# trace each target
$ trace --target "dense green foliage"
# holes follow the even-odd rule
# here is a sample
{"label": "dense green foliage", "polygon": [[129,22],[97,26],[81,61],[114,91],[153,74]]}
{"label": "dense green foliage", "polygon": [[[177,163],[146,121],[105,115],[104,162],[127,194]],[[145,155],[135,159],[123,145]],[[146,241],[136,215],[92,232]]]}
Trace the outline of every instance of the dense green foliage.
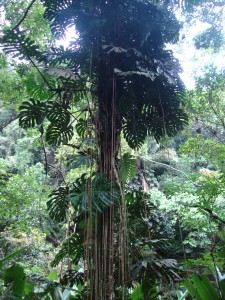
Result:
{"label": "dense green foliage", "polygon": [[[1,70],[0,75],[0,216],[0,296],[4,299],[147,299],[224,299],[224,251],[225,197],[224,167],[225,159],[224,136],[224,70],[211,65],[205,67],[202,76],[196,79],[196,87],[186,92],[179,76],[181,69],[178,61],[165,45],[178,43],[181,25],[172,11],[179,5],[188,23],[197,18],[212,26],[192,39],[198,51],[218,53],[223,45],[222,14],[224,1],[179,1],[93,1],[58,0],[54,1],[3,1],[2,6],[5,16],[3,34],[0,39],[4,50],[0,57]],[[68,47],[58,46],[57,39],[65,37],[67,28],[76,26],[77,36]]]}

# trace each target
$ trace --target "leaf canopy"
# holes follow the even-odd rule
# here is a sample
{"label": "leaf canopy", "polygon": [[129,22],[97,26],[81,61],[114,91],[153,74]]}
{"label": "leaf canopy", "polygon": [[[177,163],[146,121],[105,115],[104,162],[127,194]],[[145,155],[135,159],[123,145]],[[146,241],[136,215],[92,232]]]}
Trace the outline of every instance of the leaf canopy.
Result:
{"label": "leaf canopy", "polygon": [[[173,136],[187,123],[187,117],[182,108],[182,103],[178,93],[184,88],[179,76],[181,69],[178,62],[173,56],[172,52],[165,49],[165,43],[173,43],[178,40],[180,25],[173,14],[164,7],[160,8],[147,1],[128,0],[122,1],[107,1],[103,2],[99,0],[91,1],[59,0],[54,1],[48,0],[42,0],[45,10],[44,16],[51,24],[52,32],[58,37],[64,36],[67,28],[75,25],[79,36],[67,49],[54,47],[48,52],[44,52],[20,30],[7,31],[5,36],[1,39],[6,52],[36,60],[41,64],[46,66],[46,70],[58,78],[64,78],[64,83],[71,82],[75,86],[83,86],[83,82],[90,77],[94,87],[92,94],[100,107],[106,106],[107,114],[111,115],[111,104],[113,84],[112,80],[116,81],[116,104],[118,108],[118,130],[123,129],[125,138],[131,148],[138,148],[142,145],[147,134],[153,135],[158,141],[164,135]],[[48,107],[48,118],[51,123],[45,136],[50,144],[55,145],[68,142],[72,136],[73,128],[64,124],[68,123],[70,106],[63,108],[63,103],[59,103],[55,106]],[[34,116],[35,109],[29,108],[33,112],[31,121],[22,121],[28,126],[34,126],[35,120],[39,122],[40,116]],[[82,122],[79,120],[77,127],[79,133],[82,137],[84,133]],[[62,107],[62,118],[58,117],[59,109],[58,105]],[[108,127],[103,125],[103,130],[108,131]]]}

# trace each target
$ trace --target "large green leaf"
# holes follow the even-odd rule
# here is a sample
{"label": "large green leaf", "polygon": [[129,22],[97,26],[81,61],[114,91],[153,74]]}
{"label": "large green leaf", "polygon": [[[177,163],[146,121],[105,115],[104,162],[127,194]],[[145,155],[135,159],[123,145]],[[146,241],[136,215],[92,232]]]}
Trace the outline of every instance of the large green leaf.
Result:
{"label": "large green leaf", "polygon": [[198,292],[202,299],[207,300],[213,299],[214,300],[221,300],[221,297],[206,275],[199,276],[198,274],[194,274],[191,279]]}
{"label": "large green leaf", "polygon": [[7,261],[11,260],[12,259],[20,254],[27,249],[27,247],[23,247],[18,250],[8,255],[2,259],[0,261],[0,269],[1,269],[4,262]]}
{"label": "large green leaf", "polygon": [[64,108],[62,104],[53,100],[52,101],[48,101],[47,106],[47,114],[46,116],[48,120],[52,123],[61,127],[64,126],[68,126],[68,125],[70,121],[70,114],[68,110]]}
{"label": "large green leaf", "polygon": [[[44,82],[42,78],[38,73],[36,76],[37,77],[35,81],[34,75],[29,77],[25,80],[26,89],[26,93],[27,92],[29,96],[35,99],[43,101],[44,100],[48,100],[52,95],[53,97],[53,92],[48,91],[48,87],[46,87],[46,83]],[[38,78],[38,74],[41,79],[41,80]],[[50,81],[49,77],[48,79],[47,78],[48,82]],[[39,79],[40,83],[36,81]]]}
{"label": "large green leaf", "polygon": [[216,289],[212,284],[206,275],[199,276],[198,274],[194,274],[191,278],[191,280],[185,280],[184,282],[184,286],[186,287],[193,298],[199,300],[209,300],[213,299],[217,300],[221,300],[223,299],[220,295]]}
{"label": "large green leaf", "polygon": [[49,144],[53,146],[60,145],[61,143],[64,144],[68,143],[72,138],[73,136],[73,129],[72,125],[68,125],[68,126],[63,123],[62,124],[58,123],[53,123],[49,125],[46,132],[46,140]]}
{"label": "large green leaf", "polygon": [[0,41],[3,46],[5,53],[9,53],[15,58],[26,59],[30,59],[30,57],[38,59],[45,61],[45,58],[43,54],[39,49],[38,45],[34,44],[36,43],[30,39],[26,32],[19,29],[11,30],[8,29],[4,31],[5,35],[0,38]]}
{"label": "large green leaf", "polygon": [[[65,31],[67,27],[68,26],[72,26],[74,21],[73,19],[74,15],[76,9],[81,8],[78,6],[76,7],[75,2],[74,0],[70,1],[71,0],[55,0],[53,1],[42,1],[46,7],[45,16],[50,22],[51,20],[51,28],[56,36],[59,37],[64,37]],[[79,5],[79,0],[78,3]]]}
{"label": "large green leaf", "polygon": [[[65,241],[63,243],[60,250],[59,251],[56,255],[51,263],[52,268],[53,267],[57,266],[60,262],[61,261],[66,258],[69,257],[71,258],[74,264],[77,264],[80,259],[82,259],[84,252],[84,247],[83,245],[84,241],[82,235],[74,234],[72,236]],[[77,280],[79,280],[79,276],[78,275]]]}
{"label": "large green leaf", "polygon": [[76,129],[78,134],[81,138],[85,138],[86,137],[88,132],[89,132],[89,134],[92,129],[92,125],[89,120],[86,120],[82,118],[80,118],[77,123],[76,125]]}
{"label": "large green leaf", "polygon": [[45,117],[46,109],[46,104],[43,102],[31,98],[29,101],[24,101],[20,107],[19,124],[21,127],[26,128],[33,127],[36,125],[40,125],[43,121]]}
{"label": "large green leaf", "polygon": [[135,158],[131,155],[128,153],[126,153],[122,156],[121,161],[121,165],[120,169],[121,179],[124,183],[128,182],[136,175],[137,171],[137,162]]}
{"label": "large green leaf", "polygon": [[86,211],[90,210],[94,213],[95,211],[102,212],[103,209],[109,206],[114,203],[118,199],[119,195],[119,191],[117,187],[114,182],[110,182],[107,178],[105,174],[101,174],[97,173],[91,178],[86,179],[86,174],[83,174],[80,178],[76,180],[74,184],[71,192],[70,197],[72,204],[76,207],[81,204],[82,210]]}
{"label": "large green leaf", "polygon": [[134,114],[130,118],[126,120],[124,118],[123,123],[123,130],[124,136],[128,144],[131,148],[136,149],[140,148],[141,146],[144,142],[147,135],[147,129],[145,123],[144,125],[144,120],[141,119],[137,114],[136,118]]}
{"label": "large green leaf", "polygon": [[18,265],[13,265],[4,271],[3,276],[4,284],[9,287],[10,292],[11,290],[12,295],[18,297],[20,300],[24,294],[24,290],[25,284],[26,275],[22,266]]}
{"label": "large green leaf", "polygon": [[56,190],[51,193],[49,197],[49,199],[47,203],[47,207],[50,217],[54,220],[60,222],[64,221],[66,219],[67,213],[69,206],[69,187],[65,186],[66,187],[60,187]]}

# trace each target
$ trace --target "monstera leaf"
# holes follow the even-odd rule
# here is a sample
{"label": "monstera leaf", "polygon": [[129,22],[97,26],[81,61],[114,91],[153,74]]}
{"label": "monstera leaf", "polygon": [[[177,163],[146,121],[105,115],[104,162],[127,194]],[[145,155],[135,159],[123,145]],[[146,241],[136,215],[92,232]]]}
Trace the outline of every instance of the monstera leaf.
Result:
{"label": "monstera leaf", "polygon": [[39,60],[45,61],[45,56],[39,50],[38,45],[28,37],[27,32],[23,31],[19,29],[9,30],[8,29],[4,31],[4,36],[0,37],[0,42],[3,46],[3,49],[5,53],[10,53],[15,59],[15,57],[21,59],[30,59],[30,57],[36,58],[37,60],[41,59]]}
{"label": "monstera leaf", "polygon": [[[46,84],[41,76],[42,75],[36,74],[36,78],[33,76],[28,77],[25,81],[26,89],[26,91],[31,98],[37,99],[42,101],[47,100],[53,96],[53,92],[48,91]],[[49,78],[47,78],[48,82],[53,81]]]}
{"label": "monstera leaf", "polygon": [[63,124],[57,124],[53,123],[48,126],[46,134],[46,140],[49,144],[53,146],[60,145],[61,143],[66,144],[73,136],[73,129],[72,125],[65,126],[67,125]]}
{"label": "monstera leaf", "polygon": [[60,37],[64,37],[65,31],[65,29],[73,24],[74,13],[79,7],[80,6],[74,4],[78,1],[64,0],[56,0],[52,1],[42,1],[46,7],[45,16],[45,18],[51,21],[51,28],[54,33],[58,38]]}
{"label": "monstera leaf", "polygon": [[87,132],[92,130],[92,125],[90,121],[88,120],[86,120],[82,118],[80,118],[77,123],[76,125],[76,129],[77,133],[81,138],[85,138],[87,136]]}
{"label": "monstera leaf", "polygon": [[47,118],[51,123],[60,125],[61,127],[62,125],[66,126],[69,124],[70,120],[70,114],[68,110],[62,107],[62,104],[55,101],[49,101],[47,107],[48,109],[47,114]]}
{"label": "monstera leaf", "polygon": [[68,110],[64,108],[62,104],[58,102],[53,101],[49,101],[47,107],[47,113],[46,118],[52,123],[47,127],[46,138],[47,142],[51,145],[59,145],[62,143],[67,143],[73,136],[73,129],[72,125],[69,125],[70,121],[70,114]]}
{"label": "monstera leaf", "polygon": [[44,102],[40,102],[39,100],[30,99],[29,101],[24,101],[20,107],[19,124],[22,128],[26,128],[33,127],[36,125],[40,125],[43,121],[45,117],[46,108],[46,104]]}
{"label": "monstera leaf", "polygon": [[123,123],[123,130],[124,136],[128,144],[132,149],[136,149],[140,148],[144,141],[147,135],[147,129],[143,121],[137,115],[137,118],[132,118],[125,120],[124,118]]}
{"label": "monstera leaf", "polygon": [[112,182],[108,180],[104,174],[96,174],[91,178],[86,179],[86,174],[82,174],[82,176],[73,183],[70,187],[66,186],[64,187],[60,187],[56,190],[51,193],[48,200],[47,205],[48,211],[51,218],[56,221],[60,222],[65,221],[68,210],[70,201],[73,206],[74,206],[75,210],[83,212],[91,209],[94,214],[96,211],[101,212],[105,208],[109,206],[117,200],[119,196],[119,190],[117,186]]}
{"label": "monstera leaf", "polygon": [[47,203],[47,207],[50,217],[54,220],[60,222],[64,221],[66,219],[67,213],[69,206],[69,187],[65,186],[67,187],[60,187],[56,190],[51,193],[49,197],[49,199]]}
{"label": "monstera leaf", "polygon": [[137,262],[132,268],[132,273],[134,277],[135,278],[136,278],[142,273],[147,271],[153,273],[154,275],[155,276],[160,278],[164,277],[166,279],[170,281],[171,279],[172,278],[177,277],[175,278],[180,278],[178,274],[175,272],[179,269],[177,269],[177,261],[173,259],[160,259],[154,256],[150,256],[146,258]]}
{"label": "monstera leaf", "polygon": [[84,248],[83,245],[84,241],[82,236],[77,234],[73,234],[73,235],[63,242],[63,243],[60,250],[59,251],[56,255],[54,259],[51,263],[51,266],[54,267],[58,265],[63,259],[68,257],[72,259],[74,264],[77,264],[78,262],[82,257],[84,252]]}
{"label": "monstera leaf", "polygon": [[74,286],[74,284],[78,285],[79,284],[83,285],[84,283],[84,274],[85,273],[74,270],[69,270],[63,277],[61,281],[65,286],[70,286],[70,287]]}
{"label": "monstera leaf", "polygon": [[118,188],[115,183],[111,182],[107,179],[105,174],[101,174],[97,173],[91,178],[86,179],[85,174],[82,175],[81,178],[77,179],[73,185],[73,188],[70,196],[72,204],[76,207],[81,205],[82,210],[86,211],[91,210],[94,214],[95,211],[102,212],[104,208],[109,206],[117,200],[119,196],[119,192]]}

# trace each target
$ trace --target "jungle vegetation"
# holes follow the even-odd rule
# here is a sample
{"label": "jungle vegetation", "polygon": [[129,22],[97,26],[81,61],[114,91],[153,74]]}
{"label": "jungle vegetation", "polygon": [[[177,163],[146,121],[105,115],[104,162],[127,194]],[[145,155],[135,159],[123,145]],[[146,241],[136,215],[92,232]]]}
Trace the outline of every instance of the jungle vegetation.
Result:
{"label": "jungle vegetation", "polygon": [[[225,250],[224,229],[225,221],[224,176],[225,168],[224,69],[215,59],[223,55],[224,39],[224,1],[112,0],[38,0],[28,1],[2,0],[0,8],[2,13],[0,41],[1,45],[0,60],[0,216],[0,295],[2,299],[119,299],[141,300],[166,299],[225,299]],[[186,57],[185,51],[193,51],[195,86],[188,90],[181,78],[182,68],[177,56]],[[197,57],[210,57],[210,63],[205,64]],[[204,28],[196,33],[191,28],[200,24]],[[74,33],[67,44],[68,31]]]}

